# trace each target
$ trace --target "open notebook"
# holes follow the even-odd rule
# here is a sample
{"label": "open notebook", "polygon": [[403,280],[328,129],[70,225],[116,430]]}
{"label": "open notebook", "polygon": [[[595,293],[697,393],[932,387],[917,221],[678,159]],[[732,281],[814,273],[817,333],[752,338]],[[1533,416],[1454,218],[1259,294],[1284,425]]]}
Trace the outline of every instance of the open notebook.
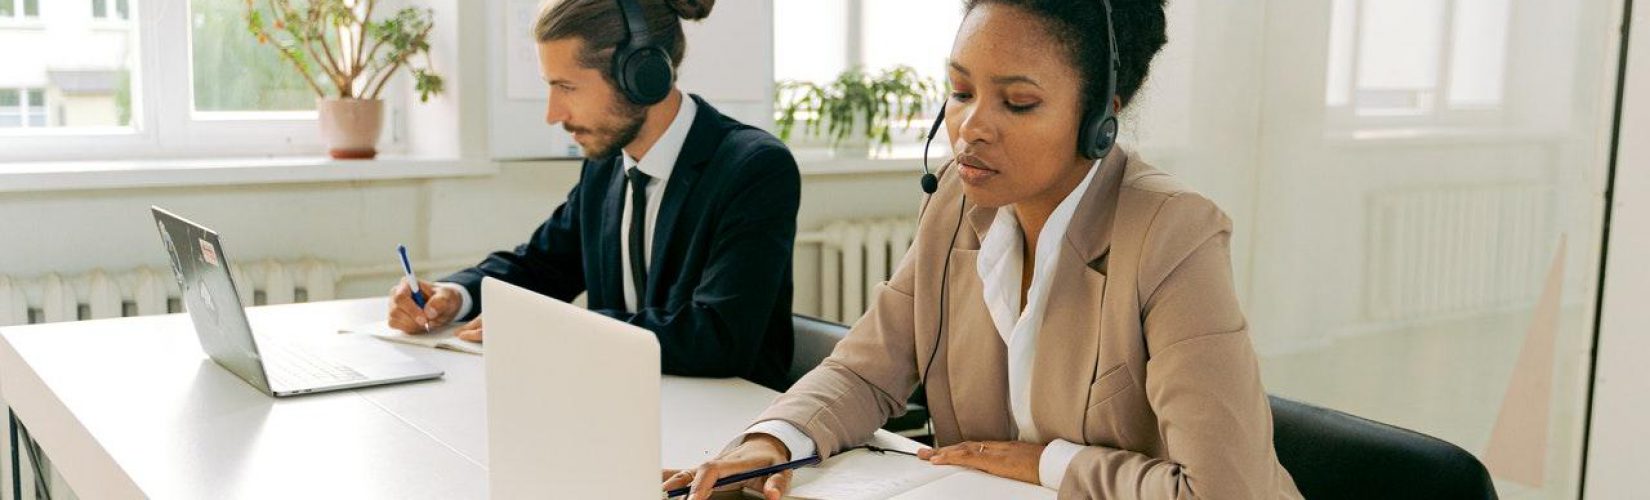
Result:
{"label": "open notebook", "polygon": [[[957,466],[937,466],[911,456],[893,453],[878,453],[860,449],[834,456],[817,466],[797,470],[786,498],[810,500],[819,499],[901,499],[1008,498],[1023,499],[1056,498],[1056,492],[1040,486],[1020,482]],[[918,445],[908,441],[900,442],[878,434],[870,443],[880,447],[914,452]]]}
{"label": "open notebook", "polygon": [[463,340],[456,337],[456,331],[459,325],[450,325],[431,332],[415,335],[405,333],[390,327],[384,320],[342,329],[338,333],[355,333],[371,335],[383,340],[433,348],[445,349],[473,354],[483,354],[483,343]]}

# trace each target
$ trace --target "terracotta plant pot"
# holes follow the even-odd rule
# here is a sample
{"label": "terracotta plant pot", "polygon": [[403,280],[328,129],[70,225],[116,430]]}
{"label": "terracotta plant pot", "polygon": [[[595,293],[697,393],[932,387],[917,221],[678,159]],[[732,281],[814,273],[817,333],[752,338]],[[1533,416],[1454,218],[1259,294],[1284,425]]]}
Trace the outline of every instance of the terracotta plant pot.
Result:
{"label": "terracotta plant pot", "polygon": [[324,98],[316,100],[322,137],[329,149],[329,155],[336,159],[370,159],[376,157],[376,145],[381,133],[383,122],[383,100],[378,100]]}

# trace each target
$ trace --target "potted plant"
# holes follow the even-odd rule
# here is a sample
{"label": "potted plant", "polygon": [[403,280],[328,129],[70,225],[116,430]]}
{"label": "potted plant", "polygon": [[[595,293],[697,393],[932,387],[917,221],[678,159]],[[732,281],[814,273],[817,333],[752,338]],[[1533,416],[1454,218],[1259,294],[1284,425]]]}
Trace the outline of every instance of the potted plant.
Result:
{"label": "potted plant", "polygon": [[780,81],[776,88],[776,122],[780,138],[789,142],[800,120],[804,136],[815,138],[824,136],[835,157],[867,157],[872,149],[872,141],[885,151],[891,148],[895,129],[906,127],[923,112],[928,103],[938,100],[941,87],[930,80],[922,78],[909,66],[897,66],[873,75],[856,68],[849,68],[831,82],[822,85],[810,82]]}
{"label": "potted plant", "polygon": [[[407,7],[382,20],[372,18],[378,0],[246,0],[247,29],[262,44],[272,46],[293,66],[316,95],[320,129],[333,159],[364,159],[376,157],[376,144],[382,128],[382,91],[390,79],[403,69],[411,73],[422,102],[443,90],[443,80],[430,69],[429,48],[433,11]],[[424,67],[415,67],[410,61],[421,54]]]}

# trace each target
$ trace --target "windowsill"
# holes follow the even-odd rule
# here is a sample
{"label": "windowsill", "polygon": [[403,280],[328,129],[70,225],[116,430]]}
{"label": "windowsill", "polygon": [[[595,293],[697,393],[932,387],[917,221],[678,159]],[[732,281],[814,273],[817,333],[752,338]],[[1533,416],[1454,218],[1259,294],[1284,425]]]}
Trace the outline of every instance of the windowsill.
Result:
{"label": "windowsill", "polygon": [[1425,126],[1405,127],[1371,128],[1331,131],[1324,135],[1327,144],[1345,147],[1382,147],[1399,145],[1408,146],[1520,143],[1525,142],[1543,142],[1553,139],[1554,134],[1536,130],[1499,127]]}
{"label": "windowsill", "polygon": [[[801,175],[805,177],[814,176],[881,174],[895,173],[908,174],[914,177],[921,175],[922,167],[919,159],[821,159],[811,160],[799,159],[798,164]],[[939,164],[931,164],[937,169]]]}
{"label": "windowsill", "polygon": [[131,23],[127,20],[115,18],[94,18],[91,24],[92,29],[99,31],[127,31],[131,29]]}
{"label": "windowsill", "polygon": [[[800,145],[791,145],[792,150],[802,176],[896,173],[920,174],[922,170],[921,145],[896,144],[892,149],[875,149],[867,156],[850,155],[845,157],[834,155],[829,147]],[[949,157],[949,147],[943,144],[936,144],[935,149],[930,152],[929,165],[937,170]]]}
{"label": "windowsill", "polygon": [[34,162],[0,163],[0,193],[230,185],[312,183],[445,178],[494,175],[500,170],[497,163],[486,160],[432,159],[401,157],[382,157],[378,159],[345,161],[321,157],[259,158],[116,161]]}
{"label": "windowsill", "polygon": [[0,28],[15,29],[44,30],[47,25],[37,17],[5,17],[0,19]]}

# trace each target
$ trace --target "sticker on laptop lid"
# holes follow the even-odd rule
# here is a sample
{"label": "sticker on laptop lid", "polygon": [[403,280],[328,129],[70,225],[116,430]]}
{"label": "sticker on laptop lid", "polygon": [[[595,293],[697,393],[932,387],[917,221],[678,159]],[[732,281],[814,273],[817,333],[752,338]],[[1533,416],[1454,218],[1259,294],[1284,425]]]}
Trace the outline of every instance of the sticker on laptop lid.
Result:
{"label": "sticker on laptop lid", "polygon": [[221,266],[219,262],[217,250],[213,244],[203,239],[199,239],[200,250],[203,261],[214,266]]}

